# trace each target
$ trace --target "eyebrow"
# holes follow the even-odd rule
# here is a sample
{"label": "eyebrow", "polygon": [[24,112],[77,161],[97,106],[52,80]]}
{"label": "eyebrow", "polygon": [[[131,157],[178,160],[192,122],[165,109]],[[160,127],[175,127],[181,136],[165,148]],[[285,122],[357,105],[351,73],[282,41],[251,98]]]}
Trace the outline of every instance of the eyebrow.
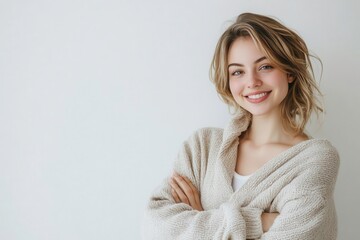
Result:
{"label": "eyebrow", "polygon": [[[228,65],[228,68],[232,66],[238,66],[242,67],[245,65],[237,63],[236,63],[232,63]],[[264,56],[260,58],[253,62],[255,63],[255,64],[260,62],[264,60],[265,59],[267,58]]]}

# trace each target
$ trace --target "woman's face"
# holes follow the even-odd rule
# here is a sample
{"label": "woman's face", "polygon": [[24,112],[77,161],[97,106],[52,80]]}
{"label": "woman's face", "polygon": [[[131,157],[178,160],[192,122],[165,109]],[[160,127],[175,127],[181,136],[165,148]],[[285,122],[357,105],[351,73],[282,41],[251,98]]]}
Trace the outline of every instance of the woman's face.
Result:
{"label": "woman's face", "polygon": [[286,73],[272,64],[256,46],[251,37],[240,37],[234,41],[230,47],[228,57],[228,68],[230,89],[234,99],[240,106],[248,111],[254,116],[261,115],[278,114],[280,104],[284,99],[288,92],[288,85],[293,79]]}

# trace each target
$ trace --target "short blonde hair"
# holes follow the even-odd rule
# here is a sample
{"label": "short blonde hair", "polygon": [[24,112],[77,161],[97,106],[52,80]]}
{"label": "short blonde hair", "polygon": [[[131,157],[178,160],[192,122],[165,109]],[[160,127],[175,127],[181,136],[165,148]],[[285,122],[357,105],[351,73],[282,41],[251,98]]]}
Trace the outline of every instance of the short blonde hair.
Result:
{"label": "short blonde hair", "polygon": [[238,37],[251,37],[256,45],[272,63],[293,77],[293,81],[289,85],[289,90],[287,95],[280,106],[284,128],[291,130],[298,134],[303,132],[306,124],[311,116],[312,111],[318,113],[323,111],[317,98],[317,94],[321,96],[321,93],[314,79],[314,75],[309,52],[305,43],[299,35],[272,18],[261,15],[250,13],[243,13],[237,17],[236,21],[222,34],[217,44],[211,65],[210,74],[211,81],[215,84],[216,89],[223,101],[236,110],[241,108],[234,99],[231,93],[229,85],[228,62],[228,53],[231,45]]}

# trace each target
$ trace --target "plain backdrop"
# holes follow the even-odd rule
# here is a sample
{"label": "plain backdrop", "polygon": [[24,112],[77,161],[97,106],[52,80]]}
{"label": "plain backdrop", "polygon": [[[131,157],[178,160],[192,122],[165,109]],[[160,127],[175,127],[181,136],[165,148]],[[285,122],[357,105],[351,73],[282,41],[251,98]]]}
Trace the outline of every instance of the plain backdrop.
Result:
{"label": "plain backdrop", "polygon": [[[335,193],[339,225],[339,239],[355,239],[358,234],[360,166],[358,154],[359,147],[359,113],[360,5],[358,0],[307,0],[299,1],[277,0],[228,1],[214,0],[183,1],[81,0],[0,0],[0,240],[140,239],[140,225],[144,209],[152,190],[168,175],[181,143],[197,128],[211,126],[224,128],[231,116],[225,104],[220,101],[208,76],[209,67],[216,43],[220,35],[238,14],[249,11],[275,17],[297,32],[305,39],[311,52],[321,58],[324,66],[320,86],[324,94],[326,114],[318,124],[315,118],[308,129],[314,137],[328,138],[338,150],[341,157],[341,166]],[[319,63],[314,62],[318,80],[320,76]]]}

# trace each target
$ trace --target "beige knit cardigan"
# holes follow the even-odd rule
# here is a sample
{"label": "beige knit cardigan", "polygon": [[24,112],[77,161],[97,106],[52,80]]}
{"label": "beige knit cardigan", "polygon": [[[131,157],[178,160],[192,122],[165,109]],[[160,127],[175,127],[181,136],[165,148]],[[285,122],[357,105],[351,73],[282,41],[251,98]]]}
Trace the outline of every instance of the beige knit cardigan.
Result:
{"label": "beige knit cardigan", "polygon": [[[198,211],[183,203],[176,204],[171,195],[168,178],[154,191],[146,208],[142,231],[142,238],[161,240],[190,239],[204,240],[209,239],[231,239],[235,240],[254,239],[294,240],[321,239],[331,240],[336,239],[337,229],[337,224],[333,193],[339,166],[339,157],[337,151],[326,139],[312,139],[304,141],[286,150],[270,160],[254,173],[240,189],[234,192],[231,183],[235,168],[240,134],[249,126],[250,119],[244,114],[239,114],[233,118],[225,129],[213,128],[204,128],[196,131],[183,145],[174,164],[174,171],[189,178],[201,193],[201,201],[204,211]],[[267,233],[262,232],[261,215],[263,211],[280,213]]]}

